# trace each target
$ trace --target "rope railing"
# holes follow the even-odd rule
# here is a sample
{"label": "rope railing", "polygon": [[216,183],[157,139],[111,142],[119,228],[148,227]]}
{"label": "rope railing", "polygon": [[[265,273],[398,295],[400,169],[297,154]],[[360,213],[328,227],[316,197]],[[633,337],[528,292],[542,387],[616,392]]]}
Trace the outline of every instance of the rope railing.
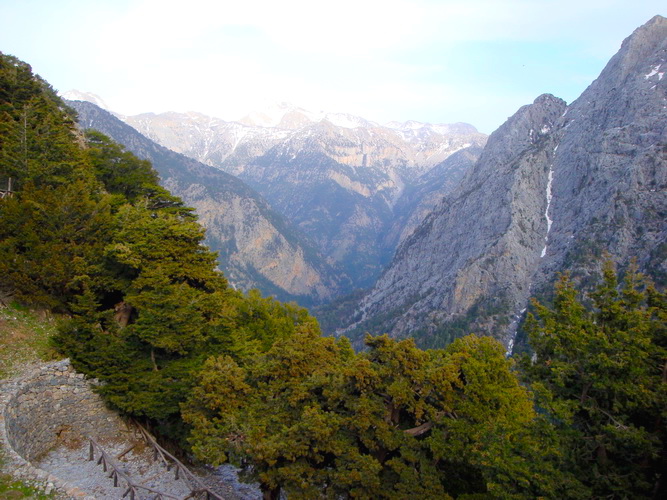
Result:
{"label": "rope railing", "polygon": [[[96,452],[100,455],[96,465],[101,465],[105,473],[111,471],[108,477],[114,480],[113,487],[118,487],[120,480],[125,481],[127,488],[120,498],[126,498],[129,494],[129,500],[137,500],[140,490],[147,492],[149,496],[152,496],[153,500],[166,500],[170,499],[177,500],[181,500],[180,498],[147,486],[136,483],[126,474],[94,439],[89,438],[89,454],[88,461],[94,461]],[[187,498],[193,498],[190,494]]]}
{"label": "rope railing", "polygon": [[208,487],[196,476],[180,461],[161,446],[156,441],[150,433],[142,426],[137,422],[133,422],[140,435],[144,440],[153,450],[153,459],[161,461],[169,472],[172,467],[175,467],[175,480],[184,479],[192,492],[182,500],[201,498],[207,500],[226,500]]}

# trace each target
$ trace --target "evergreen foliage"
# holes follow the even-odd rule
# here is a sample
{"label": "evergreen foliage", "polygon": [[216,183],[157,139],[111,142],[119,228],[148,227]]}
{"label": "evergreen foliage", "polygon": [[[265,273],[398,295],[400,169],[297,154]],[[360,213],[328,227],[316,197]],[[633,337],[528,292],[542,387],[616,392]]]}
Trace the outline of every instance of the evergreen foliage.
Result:
{"label": "evergreen foliage", "polygon": [[558,283],[553,309],[534,302],[537,318],[529,314],[526,326],[535,355],[521,360],[523,381],[497,341],[472,335],[459,338],[444,349],[420,350],[412,340],[396,341],[386,336],[366,337],[366,352],[354,353],[347,339],[322,338],[317,321],[299,306],[233,290],[216,267],[216,255],[202,244],[204,233],[191,209],[158,185],[154,169],[96,131],[82,136],[74,126],[73,113],[25,63],[0,53],[0,181],[12,177],[16,192],[0,201],[0,288],[10,289],[20,301],[63,312],[69,319],[60,325],[55,344],[81,371],[105,381],[100,390],[121,412],[149,419],[178,438],[187,437],[196,456],[214,465],[230,460],[243,468],[246,479],[259,480],[266,498],[278,498],[284,490],[292,498],[461,498],[657,498],[666,496],[667,348],[667,298],[631,269],[620,287],[612,267],[605,267],[603,284],[583,303],[567,276]]}
{"label": "evergreen foliage", "polygon": [[159,186],[154,168],[94,130],[84,136],[74,127],[74,115],[43,80],[33,75],[30,66],[10,56],[0,54],[0,179],[14,179],[15,195],[0,202],[0,286],[10,289],[22,302],[44,306],[64,313],[72,318],[61,325],[55,342],[62,353],[70,356],[77,369],[106,381],[102,391],[110,402],[125,413],[152,419],[167,428],[180,427],[179,403],[185,400],[195,374],[211,354],[229,355],[239,360],[268,350],[275,339],[290,335],[303,324],[317,332],[317,323],[304,309],[260,297],[255,291],[246,296],[229,288],[223,275],[216,268],[216,255],[201,244],[205,235],[191,208]]}
{"label": "evergreen foliage", "polygon": [[539,320],[529,314],[527,328],[535,354],[531,361],[527,356],[523,361],[524,373],[538,395],[540,405],[548,411],[562,443],[566,467],[580,477],[592,498],[664,498],[667,493],[667,483],[664,476],[667,469],[667,303],[665,294],[659,292],[633,269],[629,270],[621,287],[611,264],[607,263],[604,269],[604,281],[590,297],[594,306],[591,311],[584,306],[568,276],[563,276],[558,283],[553,309],[534,302]]}
{"label": "evergreen foliage", "polygon": [[19,187],[24,179],[29,178],[38,186],[45,184],[60,184],[68,181],[73,172],[81,163],[81,148],[72,138],[74,112],[66,107],[47,83],[33,74],[30,66],[15,58],[0,53],[0,164],[2,168],[2,177],[14,177]]}
{"label": "evergreen foliage", "polygon": [[529,393],[521,387],[500,344],[492,339],[469,336],[440,351],[421,351],[410,339],[398,342],[384,336],[365,339],[369,350],[356,356],[346,340],[323,338],[310,329],[276,343],[266,354],[240,365],[228,356],[209,359],[198,377],[198,382],[182,414],[193,427],[191,440],[195,454],[210,463],[219,464],[229,459],[245,467],[247,477],[260,481],[266,498],[277,498],[283,489],[293,498],[472,498],[477,495],[505,498],[532,498],[542,495],[557,497],[575,482],[552,466],[558,450],[541,435],[544,423],[535,414]]}

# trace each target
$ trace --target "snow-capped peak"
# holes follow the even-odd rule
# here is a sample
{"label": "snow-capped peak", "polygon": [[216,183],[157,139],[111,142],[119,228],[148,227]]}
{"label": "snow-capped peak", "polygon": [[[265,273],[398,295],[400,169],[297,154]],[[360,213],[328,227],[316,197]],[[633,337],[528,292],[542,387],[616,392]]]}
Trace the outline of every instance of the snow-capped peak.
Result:
{"label": "snow-capped peak", "polygon": [[271,105],[260,111],[251,112],[238,121],[243,124],[251,126],[269,127],[285,129],[298,129],[302,127],[321,122],[325,120],[336,126],[345,128],[374,127],[378,124],[354,115],[343,113],[334,113],[323,111],[314,112],[286,102],[282,103]]}
{"label": "snow-capped peak", "polygon": [[422,128],[428,125],[424,123],[412,120],[404,122],[391,121],[385,125],[389,128],[406,131],[407,130],[414,130]]}
{"label": "snow-capped peak", "polygon": [[93,93],[89,92],[84,92],[77,90],[73,89],[65,92],[58,92],[58,95],[62,98],[67,100],[78,101],[83,101],[90,102],[96,105],[105,110],[110,111],[109,107],[101,97]]}
{"label": "snow-capped peak", "polygon": [[320,121],[325,119],[334,125],[345,128],[366,128],[379,126],[377,125],[379,124],[354,115],[342,113],[326,113],[320,120]]}
{"label": "snow-capped peak", "polygon": [[478,132],[476,128],[470,124],[458,122],[459,123],[445,124],[434,124],[426,123],[410,120],[411,121],[401,122],[393,121],[385,124],[386,127],[403,132],[430,131],[443,135],[454,134],[470,134]]}
{"label": "snow-capped peak", "polygon": [[283,102],[267,106],[262,110],[250,112],[238,121],[240,123],[251,126],[268,127],[278,127],[285,116],[291,113],[307,114],[308,112],[298,107],[286,102]]}

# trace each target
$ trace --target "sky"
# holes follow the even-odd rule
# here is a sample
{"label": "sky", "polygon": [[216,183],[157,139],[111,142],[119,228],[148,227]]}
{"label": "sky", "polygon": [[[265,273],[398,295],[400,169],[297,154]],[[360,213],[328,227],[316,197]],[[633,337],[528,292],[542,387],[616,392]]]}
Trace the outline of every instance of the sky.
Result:
{"label": "sky", "polygon": [[319,0],[0,0],[0,52],[17,56],[59,91],[75,89],[100,95],[113,111],[125,114],[172,111],[195,111],[232,121],[277,102],[288,102],[309,110],[350,113],[381,123],[412,120],[433,123],[468,122],[487,134],[493,131],[521,106],[548,92],[571,102],[598,76],[608,60],[617,52],[624,38],[656,14],[667,15],[664,0],[339,0],[323,2]]}

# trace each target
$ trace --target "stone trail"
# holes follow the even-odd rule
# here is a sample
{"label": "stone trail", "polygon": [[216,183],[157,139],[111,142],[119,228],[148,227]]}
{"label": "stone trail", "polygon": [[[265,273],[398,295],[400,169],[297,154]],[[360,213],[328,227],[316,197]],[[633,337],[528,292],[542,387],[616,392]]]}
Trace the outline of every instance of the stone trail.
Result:
{"label": "stone trail", "polygon": [[[164,493],[164,498],[185,498],[191,490],[183,479],[175,480],[174,468],[169,472],[162,462],[154,459],[152,449],[115,413],[107,408],[100,397],[90,389],[98,382],[86,378],[73,370],[68,359],[33,368],[26,375],[10,380],[0,381],[0,446],[3,450],[4,471],[59,498],[94,500],[118,500],[128,488],[123,479],[119,478],[119,487],[113,487],[114,482],[98,463],[100,453],[96,451],[93,460],[89,460],[90,437],[100,444],[122,472],[128,476],[133,482]],[[233,500],[247,500],[261,497],[259,490],[251,485],[243,485],[237,481],[233,468],[214,470],[203,469],[194,471],[201,481],[223,498]],[[156,493],[145,492],[136,496],[135,500],[156,497]],[[133,445],[130,451],[117,458]]]}

